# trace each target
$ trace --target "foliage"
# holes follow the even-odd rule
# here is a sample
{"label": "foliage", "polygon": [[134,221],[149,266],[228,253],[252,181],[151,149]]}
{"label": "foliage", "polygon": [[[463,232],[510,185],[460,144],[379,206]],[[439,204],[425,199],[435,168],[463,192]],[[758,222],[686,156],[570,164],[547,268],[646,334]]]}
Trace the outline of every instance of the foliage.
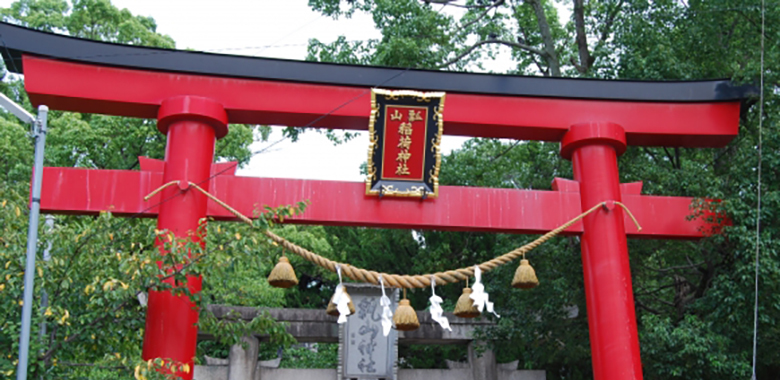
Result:
{"label": "foliage", "polygon": [[441,347],[430,345],[404,345],[398,347],[400,360],[398,364],[399,368],[418,369],[427,369],[432,368],[447,369],[447,360],[459,362],[464,362],[468,360],[467,355],[467,347],[463,345],[454,345]]}
{"label": "foliage", "polygon": [[370,13],[378,30],[383,34],[381,39],[356,42],[348,42],[342,38],[328,44],[315,39],[309,44],[309,59],[315,60],[414,68],[452,68],[458,70],[473,68],[481,69],[484,62],[495,58],[500,47],[508,48],[518,64],[512,73],[535,74],[558,76],[576,73],[591,76],[609,68],[611,52],[607,45],[625,2],[621,0],[593,0],[583,4],[584,0],[574,0],[575,7],[570,24],[561,25],[557,7],[554,2],[546,0],[469,0],[464,3],[450,0],[431,1],[409,0],[394,1],[388,0],[310,0],[309,4],[314,9],[334,18],[351,16],[357,12]]}
{"label": "foliage", "polygon": [[[35,362],[39,371],[44,370],[52,376],[76,376],[67,369],[67,364],[93,362],[97,365],[128,368],[139,355],[143,336],[144,310],[137,298],[145,289],[167,290],[195,299],[202,309],[200,329],[215,336],[224,344],[234,344],[250,331],[270,335],[272,343],[285,345],[291,343],[291,338],[282,327],[267,315],[262,315],[251,321],[217,320],[206,311],[205,304],[233,301],[237,304],[280,306],[281,300],[264,281],[256,290],[245,288],[243,297],[227,298],[230,287],[215,287],[207,280],[218,281],[227,279],[235,273],[236,263],[256,262],[267,267],[259,250],[271,245],[257,239],[250,226],[238,226],[233,234],[223,233],[218,226],[204,248],[185,239],[174,239],[165,231],[155,231],[151,223],[144,221],[130,229],[126,220],[112,218],[108,212],[92,220],[75,220],[69,223],[59,223],[44,235],[53,242],[50,261],[38,261],[36,289],[49,293],[50,306],[41,310],[35,304],[33,326],[44,322],[50,331],[47,336],[33,340],[31,352],[42,352]],[[4,200],[2,217],[4,247],[0,252],[0,260],[4,262],[3,279],[0,290],[4,292],[3,314],[0,323],[3,328],[0,342],[11,351],[17,349],[20,307],[23,256],[14,252],[24,252],[25,237],[16,231],[26,223],[21,196],[14,201]],[[207,285],[199,296],[193,296],[186,285],[190,275],[204,276]],[[156,234],[167,254],[161,262],[158,248],[148,241],[148,236]],[[13,372],[12,354],[0,359],[0,369],[5,373]],[[251,272],[242,267],[244,279],[251,277]]]}
{"label": "foliage", "polygon": [[[622,182],[643,181],[645,194],[715,198],[724,201],[709,206],[728,215],[731,223],[721,234],[698,242],[664,241],[629,242],[645,378],[729,379],[749,376],[752,356],[753,289],[756,222],[759,120],[763,121],[762,227],[759,233],[761,253],[757,378],[770,379],[780,366],[780,358],[775,353],[778,320],[777,297],[780,272],[775,259],[778,253],[777,183],[778,141],[777,123],[780,50],[777,44],[780,8],[770,1],[766,8],[765,94],[764,113],[759,115],[756,97],[747,99],[742,106],[740,136],[723,149],[632,147],[619,160]],[[406,1],[392,7],[380,0],[310,0],[312,8],[332,17],[348,17],[356,12],[370,12],[383,38],[362,42],[340,40],[328,45],[316,40],[311,42],[308,59],[416,68],[474,69],[491,58],[498,46],[510,47],[516,66],[512,73],[646,80],[690,80],[708,78],[730,78],[737,83],[759,84],[761,13],[759,3],[734,0],[698,1],[543,1]],[[500,360],[519,359],[523,368],[545,369],[550,379],[592,378],[578,238],[566,237],[550,241],[530,256],[543,285],[530,292],[505,292],[513,268],[502,268],[486,275],[486,283],[502,314],[496,328],[481,332],[495,344]],[[444,160],[441,183],[457,185],[549,189],[549,181],[556,176],[571,178],[570,164],[559,158],[556,144],[534,142],[510,142],[475,139]],[[479,262],[527,242],[527,237],[446,232],[418,232],[418,250],[393,247],[396,232],[378,231],[371,234],[374,242],[388,241],[386,256],[403,259],[394,272],[426,272]],[[406,50],[391,56],[382,54],[406,39],[415,39],[421,59],[408,61]],[[409,14],[436,14],[450,17],[417,17],[416,23],[386,23]],[[558,18],[561,5],[573,10],[569,21]],[[448,301],[460,295],[458,289],[441,289]],[[692,217],[696,217],[705,201],[692,204]],[[418,307],[426,305],[424,296],[416,302]],[[382,262],[381,254],[371,261]]]}
{"label": "foliage", "polygon": [[296,341],[286,332],[286,324],[278,323],[266,312],[259,315],[249,322],[245,322],[240,319],[240,315],[229,314],[226,318],[218,319],[207,313],[202,316],[198,324],[200,330],[208,334],[214,334],[217,338],[217,342],[226,346],[231,346],[240,343],[242,337],[249,336],[255,334],[264,334],[270,336],[270,344],[275,345],[288,346]]}
{"label": "foliage", "polygon": [[280,368],[335,368],[338,364],[338,344],[325,344],[319,343],[314,346],[315,350],[305,347],[298,347],[294,346],[284,349],[282,355],[282,359],[280,363]]}
{"label": "foliage", "polygon": [[731,378],[733,374],[750,373],[749,357],[744,352],[731,352],[729,348],[732,344],[727,337],[722,334],[716,333],[712,326],[695,315],[686,315],[682,320],[675,323],[667,318],[655,315],[645,315],[642,321],[645,333],[644,342],[646,348],[643,352],[647,361],[651,367],[645,370],[668,379],[682,379]]}
{"label": "foliage", "polygon": [[[275,359],[281,356],[279,368],[335,368],[338,364],[338,343],[325,343],[297,344],[285,346],[261,343],[258,355],[258,359],[262,361]],[[202,357],[203,353],[207,353],[210,357],[225,358],[229,357],[230,346],[216,341],[202,341],[198,343],[199,352],[198,357]]]}
{"label": "foliage", "polygon": [[[163,267],[158,267],[160,252],[152,240],[162,232],[155,230],[153,221],[136,218],[114,218],[108,213],[95,216],[57,216],[54,229],[41,228],[33,311],[30,370],[28,376],[54,378],[157,378],[159,368],[182,365],[170,361],[140,362],[145,310],[137,297],[151,288],[189,295],[186,283],[188,273],[205,275],[204,290],[195,300],[202,306],[211,303],[228,303],[252,306],[282,306],[284,301],[280,291],[270,288],[265,281],[253,281],[248,286],[242,279],[264,277],[263,271],[273,265],[264,254],[272,245],[253,237],[248,226],[214,223],[203,247],[178,240],[179,254],[167,254]],[[31,174],[32,146],[28,128],[9,114],[1,113],[0,118],[0,223],[0,325],[0,377],[11,377],[16,369],[20,323],[22,282],[26,243],[28,190]],[[49,129],[45,162],[46,166],[66,166],[106,169],[138,169],[140,156],[163,159],[166,140],[151,120],[51,111],[49,115]],[[21,0],[0,11],[3,21],[74,36],[121,43],[174,48],[173,39],[157,33],[154,19],[132,15],[129,11],[116,8],[107,0]],[[231,341],[248,329],[267,333],[281,344],[289,344],[290,336],[266,315],[246,323],[218,324],[204,312],[201,319],[205,328],[224,341]],[[248,147],[255,138],[267,137],[267,129],[232,124],[230,135],[216,143],[216,160],[237,160],[239,165],[247,163],[252,154]],[[13,100],[35,113],[17,76],[7,76],[0,89]],[[49,245],[52,260],[43,262],[40,252]],[[39,302],[44,291],[48,296],[48,305],[44,307]],[[46,328],[45,334],[38,336],[39,325]]]}
{"label": "foliage", "polygon": [[173,48],[175,43],[170,37],[156,33],[157,24],[151,17],[134,16],[126,9],[121,10],[112,5],[109,0],[73,0],[72,5],[66,0],[22,0],[14,3],[8,8],[1,11],[3,21],[18,23],[33,28],[51,32],[65,33],[71,36],[105,41],[126,44]]}
{"label": "foliage", "polygon": [[[713,207],[728,214],[731,222],[723,234],[699,241],[631,241],[629,246],[645,378],[716,379],[748,378],[752,356],[753,290],[757,203],[757,145],[763,136],[760,248],[758,379],[770,379],[780,368],[777,350],[780,320],[780,268],[777,263],[780,197],[779,191],[780,143],[777,132],[780,9],[769,2],[766,9],[765,108],[761,115],[753,97],[742,105],[740,136],[723,149],[632,147],[620,158],[621,181],[644,181],[644,193],[723,199]],[[760,7],[740,0],[699,1],[551,0],[428,0],[309,0],[312,8],[330,17],[349,17],[357,12],[370,12],[383,37],[368,41],[310,41],[308,60],[429,69],[475,70],[495,57],[500,47],[509,49],[516,65],[509,73],[625,79],[677,80],[725,77],[740,83],[758,84],[760,64]],[[36,296],[46,289],[51,299],[48,309],[34,309],[34,326],[44,320],[48,331],[44,339],[34,339],[32,351],[45,353],[33,363],[33,374],[67,378],[133,377],[136,367],[146,376],[157,375],[148,363],[139,361],[144,309],[134,298],[149,285],[187,293],[185,272],[173,274],[174,285],[148,281],[172,274],[150,264],[159,258],[149,236],[156,231],[148,220],[118,220],[107,214],[92,217],[60,217],[52,231],[41,231],[45,241],[52,240],[52,262],[40,262]],[[485,283],[503,318],[479,336],[492,341],[501,362],[518,359],[522,368],[544,369],[550,379],[591,379],[592,374],[578,237],[560,237],[529,254],[543,285],[530,292],[506,291],[513,269],[510,265],[484,275]],[[328,257],[381,271],[420,273],[471,265],[526,243],[530,238],[516,235],[277,225],[299,209],[267,209],[255,227],[277,229],[281,235]],[[171,258],[207,279],[199,302],[262,306],[324,307],[335,283],[334,275],[291,256],[301,281],[299,287],[285,292],[270,289],[263,279],[281,252],[247,226],[211,222],[205,249],[185,243],[189,252],[209,252],[196,261],[185,255]],[[0,352],[17,352],[28,180],[32,153],[26,127],[4,113],[0,124]],[[121,169],[136,169],[139,154],[161,159],[165,142],[152,121],[52,112],[47,165]],[[547,190],[553,177],[571,178],[571,165],[559,157],[557,143],[474,140],[444,159],[441,184]],[[158,34],[153,20],[116,9],[107,0],[23,0],[0,12],[3,20],[81,37],[170,48],[173,40]],[[268,130],[231,126],[231,133],[216,146],[219,159],[249,160],[248,143]],[[217,323],[204,314],[203,323],[225,333],[223,340],[201,346],[217,351],[251,328],[267,329],[284,343],[280,327],[262,318],[243,326]],[[427,366],[433,358],[454,358],[458,354],[434,346],[404,350],[409,365]],[[3,93],[31,109],[19,80],[0,84]],[[437,288],[450,308],[460,294],[460,285]],[[14,355],[0,356],[0,374],[12,376]],[[425,308],[428,295],[422,290],[409,295],[418,310]],[[560,5],[572,7],[571,19],[561,20]],[[306,363],[307,352],[289,353]],[[301,130],[288,129],[293,140]],[[332,363],[330,355],[318,363]]]}

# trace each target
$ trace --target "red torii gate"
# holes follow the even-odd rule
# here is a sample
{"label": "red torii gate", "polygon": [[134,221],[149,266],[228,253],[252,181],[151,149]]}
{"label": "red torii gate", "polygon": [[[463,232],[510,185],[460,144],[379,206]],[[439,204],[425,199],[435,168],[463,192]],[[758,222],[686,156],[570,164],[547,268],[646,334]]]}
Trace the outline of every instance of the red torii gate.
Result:
{"label": "red torii gate", "polygon": [[[232,221],[235,217],[199,193],[169,187],[161,197],[180,195],[150,210],[142,197],[168,181],[208,182],[208,191],[247,215],[258,205],[291,204],[308,198],[312,202],[305,215],[292,219],[291,223],[536,234],[549,231],[601,201],[623,201],[643,224],[642,232],[627,226],[621,212],[602,212],[590,215],[566,232],[581,235],[583,264],[594,373],[596,380],[642,379],[642,374],[626,238],[698,239],[706,225],[702,220],[686,221],[692,198],[640,195],[641,183],[619,184],[617,158],[629,146],[722,147],[737,135],[740,103],[746,89],[733,86],[727,81],[671,82],[635,82],[563,79],[395,69],[254,58],[118,45],[60,36],[0,23],[4,59],[9,70],[25,74],[25,86],[33,104],[45,104],[52,109],[158,119],[158,130],[168,135],[165,161],[142,158],[140,171],[44,168],[41,210],[49,213],[94,214],[108,209],[117,215],[157,216],[158,226],[184,238],[206,216]],[[367,129],[370,106],[369,88],[376,86],[447,92],[444,134],[561,142],[561,156],[573,160],[574,180],[554,179],[552,191],[457,187],[441,186],[438,199],[419,200],[366,197],[364,183],[236,177],[230,163],[213,164],[215,140],[228,134],[228,123],[299,125],[358,130]],[[161,292],[150,293],[143,351],[143,358],[170,358],[192,365],[197,334],[197,315],[188,299]],[[189,281],[192,291],[200,291],[200,278]]]}

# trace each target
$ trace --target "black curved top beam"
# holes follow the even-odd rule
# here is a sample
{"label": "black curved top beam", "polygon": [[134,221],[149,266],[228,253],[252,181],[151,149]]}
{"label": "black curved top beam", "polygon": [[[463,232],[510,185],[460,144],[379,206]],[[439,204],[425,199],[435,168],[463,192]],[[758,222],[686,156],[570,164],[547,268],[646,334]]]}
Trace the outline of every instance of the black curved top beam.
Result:
{"label": "black curved top beam", "polygon": [[633,81],[557,78],[454,72],[336,64],[239,56],[116,44],[77,38],[34,30],[6,23],[0,23],[0,49],[7,68],[12,72],[23,73],[21,54],[27,54],[75,62],[135,69],[230,77],[363,87],[379,87],[465,93],[537,97],[664,102],[704,102],[740,100],[755,94],[753,86],[736,86],[728,80],[678,81]]}

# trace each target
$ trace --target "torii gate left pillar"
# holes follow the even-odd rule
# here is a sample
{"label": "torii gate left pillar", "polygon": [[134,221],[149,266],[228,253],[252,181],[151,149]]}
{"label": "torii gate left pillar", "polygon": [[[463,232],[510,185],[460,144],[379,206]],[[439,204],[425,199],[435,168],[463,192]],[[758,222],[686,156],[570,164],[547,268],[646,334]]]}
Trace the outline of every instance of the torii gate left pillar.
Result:
{"label": "torii gate left pillar", "polygon": [[[179,186],[167,188],[158,196],[160,201],[157,229],[170,232],[177,238],[188,238],[204,247],[205,241],[199,231],[206,231],[200,225],[207,216],[207,198],[199,192],[186,191],[190,183],[201,184],[208,181],[214,156],[215,140],[227,134],[227,114],[220,104],[207,98],[192,96],[183,96],[163,100],[158,113],[158,129],[167,136],[167,142],[163,175],[163,184],[179,180]],[[197,335],[198,309],[188,297],[175,295],[169,291],[150,291],[147,312],[142,356],[144,360],[157,358],[172,359],[177,362],[192,364],[196,349]],[[192,294],[201,291],[202,278],[198,276],[187,276],[187,285]],[[165,255],[164,241],[158,237],[155,243]],[[192,371],[178,374],[191,380]],[[179,191],[185,191],[179,196],[175,196]]]}

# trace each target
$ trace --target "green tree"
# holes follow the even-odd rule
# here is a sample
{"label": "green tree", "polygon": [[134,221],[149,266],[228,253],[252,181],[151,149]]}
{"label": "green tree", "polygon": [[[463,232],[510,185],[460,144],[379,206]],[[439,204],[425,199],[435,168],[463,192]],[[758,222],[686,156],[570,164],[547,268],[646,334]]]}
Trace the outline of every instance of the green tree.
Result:
{"label": "green tree", "polygon": [[[759,121],[763,121],[762,205],[760,239],[762,260],[759,291],[758,378],[772,378],[779,364],[772,348],[776,342],[774,327],[778,318],[776,289],[780,275],[775,260],[778,250],[776,228],[779,219],[773,211],[777,206],[777,172],[769,168],[777,159],[777,63],[778,9],[769,2],[766,9],[765,94],[764,113],[759,115],[756,97],[743,104],[740,136],[725,148],[708,150],[648,148],[628,150],[620,169],[629,179],[646,178],[646,190],[651,193],[670,193],[723,199],[721,207],[733,223],[721,235],[696,243],[677,244],[669,243],[634,248],[636,292],[640,313],[642,347],[648,373],[665,378],[732,378],[749,376],[752,352],[755,241],[756,237]],[[761,9],[759,2],[724,1],[680,3],[671,2],[633,2],[624,15],[628,21],[616,32],[615,41],[621,46],[617,73],[621,76],[654,79],[685,79],[727,77],[739,83],[759,84],[760,70]]]}
{"label": "green tree", "polygon": [[[311,60],[418,68],[476,69],[496,55],[498,46],[509,46],[517,66],[510,73],[661,80],[727,77],[741,83],[758,83],[761,23],[759,3],[734,0],[696,1],[534,0],[516,1],[310,0],[311,7],[331,17],[348,17],[355,12],[370,12],[383,37],[379,40],[354,42],[341,38],[329,44],[312,39],[308,52]],[[770,379],[780,366],[776,352],[780,273],[777,263],[778,151],[777,115],[778,111],[778,6],[767,5],[765,101],[762,115],[751,98],[743,107],[740,137],[723,149],[630,148],[619,161],[623,182],[643,180],[645,194],[698,196],[723,199],[717,209],[728,213],[731,223],[722,234],[697,242],[647,241],[629,243],[645,374],[646,378],[725,379],[749,376],[752,351],[753,258],[756,214],[758,124],[763,121],[763,175],[760,241],[762,252],[758,348],[758,379]],[[154,226],[148,221],[120,222],[106,215],[96,218],[63,218],[51,235],[60,245],[51,264],[42,266],[41,288],[55,295],[49,311],[41,310],[51,336],[33,348],[45,352],[35,370],[59,377],[108,377],[117,366],[131,371],[140,346],[141,311],[133,297],[155,274],[147,262],[156,259],[149,238]],[[503,360],[519,359],[523,368],[545,369],[551,379],[592,378],[579,248],[577,238],[557,238],[530,255],[543,285],[532,292],[505,292],[513,268],[507,266],[484,277],[503,317],[495,328],[484,331]],[[334,258],[376,269],[402,273],[427,272],[480,262],[529,241],[530,237],[486,234],[284,226],[282,233],[296,242]],[[207,278],[204,302],[216,302],[323,307],[335,282],[333,275],[293,259],[305,286],[287,293],[285,300],[252,277],[257,289],[240,289],[242,277],[267,273],[273,262],[257,253],[275,250],[251,240],[253,232],[242,226],[220,225],[225,231],[210,235],[210,255],[195,265]],[[52,132],[48,165],[127,169],[136,167],[138,154],[161,158],[164,142],[152,122],[99,116],[52,113]],[[0,169],[6,169],[0,191],[2,206],[1,265],[0,346],[16,353],[21,275],[25,203],[31,151],[25,128],[5,114],[0,121]],[[442,184],[547,189],[553,176],[570,177],[570,165],[557,155],[557,144],[478,139],[444,159]],[[111,8],[106,1],[76,1],[71,4],[54,0],[27,0],[1,12],[5,20],[46,30],[112,41],[172,47],[172,41],[154,32],[154,21]],[[248,128],[233,140],[222,140],[218,155],[243,162],[249,155],[246,146],[255,132]],[[457,359],[458,352],[412,348],[405,354]],[[0,88],[17,101],[29,105],[19,81]],[[437,289],[451,305],[461,291],[455,286]],[[13,373],[13,356],[0,358],[0,374]],[[572,7],[571,20],[560,20],[556,3]],[[413,292],[412,299],[418,309],[425,308],[427,295]],[[77,362],[110,368],[90,367],[83,371],[66,366]],[[111,135],[118,129],[138,132],[136,137]],[[236,328],[227,332],[227,341],[245,332]],[[206,326],[220,329],[219,323],[205,318]],[[256,327],[276,328],[262,319]],[[131,342],[119,341],[118,336],[132,336]],[[116,148],[122,154],[104,154]]]}
{"label": "green tree", "polygon": [[[760,234],[762,261],[759,291],[758,379],[769,379],[777,371],[776,336],[779,272],[776,263],[778,180],[774,167],[777,157],[778,69],[778,6],[768,1],[766,9],[765,94],[764,113],[759,115],[755,97],[743,103],[740,136],[723,149],[631,147],[619,160],[622,182],[643,181],[646,194],[706,197],[724,200],[714,206],[729,216],[731,224],[719,235],[696,242],[655,241],[629,242],[645,378],[727,379],[749,376],[752,352],[753,286],[757,192],[757,153],[759,120],[763,121],[762,227]],[[332,17],[348,17],[355,12],[370,12],[383,38],[364,42],[311,42],[309,59],[315,60],[422,68],[473,69],[492,57],[497,46],[510,46],[517,66],[513,73],[628,79],[663,80],[730,78],[737,83],[759,84],[760,69],[761,3],[734,0],[698,1],[464,1],[364,1],[311,0],[312,8]],[[544,284],[531,292],[504,292],[511,269],[500,269],[486,278],[503,316],[495,329],[485,331],[504,360],[519,359],[522,367],[545,369],[551,379],[592,378],[579,248],[577,238],[557,238],[530,256]],[[517,142],[513,143],[475,139],[443,161],[442,184],[547,189],[553,176],[570,177],[570,165],[558,157],[557,144]],[[416,255],[412,256],[415,272],[426,272],[481,261],[521,244],[529,238],[499,235],[424,232]],[[570,20],[560,20],[558,10],[561,5],[572,9]],[[400,258],[407,253],[390,248],[386,255]],[[443,289],[449,300],[457,299],[458,290]],[[407,49],[419,49],[420,60],[410,59]],[[415,22],[399,22],[414,14]],[[397,266],[395,272],[408,271],[408,267]]]}
{"label": "green tree", "polygon": [[309,4],[314,9],[332,17],[349,17],[356,12],[369,12],[373,17],[375,25],[382,33],[382,39],[348,43],[343,37],[329,44],[313,39],[309,45],[310,59],[376,65],[419,68],[449,68],[461,70],[473,67],[480,68],[485,61],[495,58],[499,47],[508,47],[517,64],[512,73],[537,74],[548,76],[577,75],[595,76],[608,69],[611,63],[609,45],[615,26],[621,22],[620,14],[625,4],[625,0],[575,0],[565,5],[573,5],[572,21],[562,26],[555,2],[544,0],[469,0],[464,3],[448,0],[429,1],[425,0],[360,0],[352,1],[330,0],[310,0]]}
{"label": "green tree", "polygon": [[[114,218],[108,213],[95,217],[58,216],[53,230],[41,229],[39,254],[50,241],[52,261],[45,262],[38,256],[31,349],[30,376],[43,376],[47,378],[132,378],[140,359],[145,310],[136,297],[150,289],[171,289],[170,285],[160,282],[158,276],[182,280],[184,273],[205,275],[204,290],[197,299],[202,305],[213,303],[259,306],[281,306],[284,302],[282,293],[257,280],[274,264],[262,253],[270,250],[270,245],[254,236],[250,227],[214,222],[207,240],[207,256],[197,247],[190,247],[198,260],[187,258],[186,249],[165,258],[185,263],[184,269],[171,272],[161,271],[155,263],[160,255],[153,243],[156,233],[153,220]],[[32,143],[26,127],[8,113],[0,115],[0,206],[0,353],[0,377],[11,377],[16,369],[21,310],[20,306],[27,224],[27,204],[32,158]],[[138,156],[163,159],[166,137],[158,132],[154,120],[147,120],[52,111],[50,115],[45,165],[106,169],[139,169]],[[173,39],[156,32],[156,24],[152,18],[135,16],[125,9],[119,10],[107,0],[21,0],[0,11],[3,21],[74,36],[120,43],[174,48]],[[236,342],[248,329],[268,333],[281,344],[289,343],[289,335],[267,315],[245,324],[223,324],[203,314],[201,329],[213,333],[224,343]],[[237,160],[241,166],[252,156],[249,145],[254,139],[266,137],[265,130],[250,126],[232,125],[229,136],[217,142],[216,160]],[[8,75],[0,87],[4,94],[33,111],[20,79]],[[144,363],[138,369],[142,375],[154,377],[154,371]],[[43,290],[49,295],[48,307],[40,309],[39,301]],[[37,326],[45,326],[46,334],[38,337]],[[252,278],[251,287],[240,279]],[[175,286],[173,292],[187,292]]]}

